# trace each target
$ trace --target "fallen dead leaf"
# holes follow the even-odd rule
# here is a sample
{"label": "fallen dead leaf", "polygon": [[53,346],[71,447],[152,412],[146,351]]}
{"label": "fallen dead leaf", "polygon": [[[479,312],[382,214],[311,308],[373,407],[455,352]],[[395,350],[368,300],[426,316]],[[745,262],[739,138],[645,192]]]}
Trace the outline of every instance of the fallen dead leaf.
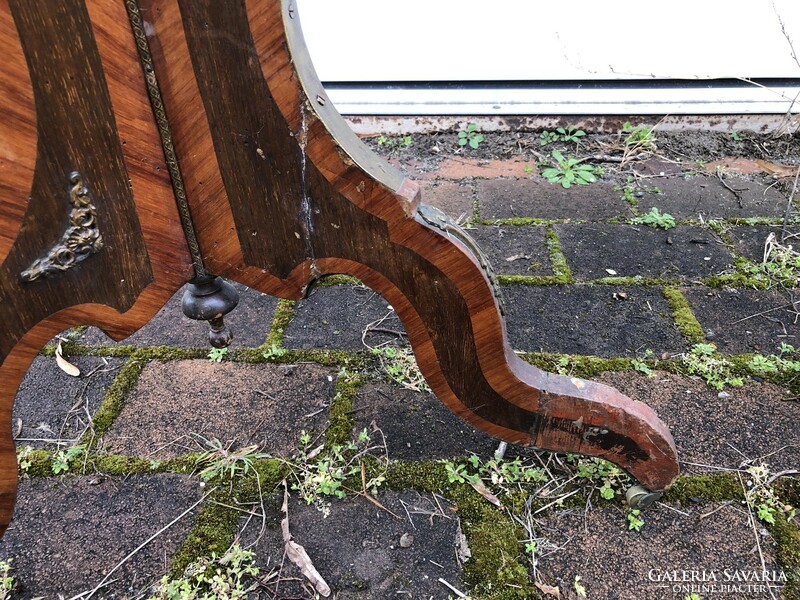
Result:
{"label": "fallen dead leaf", "polygon": [[773,163],[759,159],[756,162],[762,170],[776,177],[794,177],[797,173],[798,167]]}
{"label": "fallen dead leaf", "polygon": [[331,593],[330,588],[323,578],[316,569],[303,546],[293,541],[289,528],[288,503],[288,487],[284,479],[284,501],[281,509],[285,516],[281,519],[281,529],[285,547],[286,554],[291,561],[300,569],[302,573],[312,584],[317,592],[322,596],[327,598]]}
{"label": "fallen dead leaf", "polygon": [[476,483],[469,483],[477,492],[491,503],[502,510],[503,506],[500,500],[493,494],[492,494],[481,480]]}
{"label": "fallen dead leaf", "polygon": [[559,598],[561,597],[560,591],[558,587],[552,586],[538,582],[535,582],[535,586],[541,591],[545,594]]}
{"label": "fallen dead leaf", "polygon": [[55,354],[56,362],[59,368],[70,376],[77,377],[81,375],[80,369],[63,358],[63,353],[61,340],[59,340],[56,347]]}

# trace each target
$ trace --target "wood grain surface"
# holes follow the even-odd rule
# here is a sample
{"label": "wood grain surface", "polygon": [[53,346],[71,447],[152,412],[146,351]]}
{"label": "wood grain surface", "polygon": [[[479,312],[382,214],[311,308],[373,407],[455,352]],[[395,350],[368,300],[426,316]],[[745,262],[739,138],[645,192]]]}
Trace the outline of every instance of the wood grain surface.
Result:
{"label": "wood grain surface", "polygon": [[[25,214],[0,267],[0,311],[5,326],[0,333],[0,527],[4,530],[12,514],[17,481],[15,449],[11,435],[11,413],[17,388],[35,354],[57,333],[74,325],[95,324],[119,340],[144,325],[191,275],[190,262],[160,144],[124,5],[119,2],[62,0],[33,3],[17,0],[0,4],[3,36],[14,33],[8,47],[20,47],[26,65],[16,85],[24,89],[26,79],[37,110],[20,114],[36,128],[33,134],[23,126],[7,141],[16,149],[37,138],[35,168],[27,185],[6,169],[0,170],[1,185],[17,189],[16,202]],[[69,174],[79,170],[96,206],[98,223],[104,242],[103,249],[67,271],[28,284],[19,280],[19,273],[60,239],[67,222]],[[15,108],[16,97],[0,93],[0,109],[6,114],[22,111],[23,104]]]}

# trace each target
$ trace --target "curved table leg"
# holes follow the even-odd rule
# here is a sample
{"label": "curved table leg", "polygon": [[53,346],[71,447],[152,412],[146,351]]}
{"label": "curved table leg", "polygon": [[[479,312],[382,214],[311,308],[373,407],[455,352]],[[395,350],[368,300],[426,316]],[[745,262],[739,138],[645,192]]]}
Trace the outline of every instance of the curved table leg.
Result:
{"label": "curved table leg", "polygon": [[435,393],[450,409],[486,432],[510,442],[603,457],[623,467],[650,490],[664,490],[679,474],[676,450],[669,431],[650,408],[604,385],[545,373],[521,361],[507,344],[502,315],[484,258],[469,237],[435,211],[420,204],[418,187],[376,156],[357,139],[331,105],[314,72],[302,38],[298,12],[289,0],[252,0],[224,7],[212,0],[144,0],[141,13],[151,26],[149,37],[176,143],[204,259],[213,271],[276,296],[300,298],[314,279],[329,273],[350,273],[386,297],[402,318],[421,369]]}

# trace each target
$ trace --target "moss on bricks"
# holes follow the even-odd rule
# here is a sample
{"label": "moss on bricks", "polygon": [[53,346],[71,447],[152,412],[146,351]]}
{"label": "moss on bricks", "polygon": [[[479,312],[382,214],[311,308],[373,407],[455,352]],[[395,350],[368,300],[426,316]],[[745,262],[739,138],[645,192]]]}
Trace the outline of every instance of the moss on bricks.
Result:
{"label": "moss on bricks", "polygon": [[277,304],[273,318],[267,338],[265,342],[265,347],[270,348],[274,345],[280,348],[283,344],[285,331],[293,317],[294,313],[295,302],[290,300],[280,299]]}
{"label": "moss on bricks", "polygon": [[325,447],[329,448],[336,444],[344,444],[351,438],[354,419],[351,417],[358,388],[363,385],[365,381],[363,376],[343,370],[337,378],[334,397],[330,407],[329,416],[329,425],[326,436]]}
{"label": "moss on bricks", "polygon": [[775,524],[770,527],[771,533],[777,544],[776,553],[777,560],[787,577],[787,582],[783,592],[785,600],[800,600],[800,527],[795,523],[788,521],[784,515],[776,515]]}
{"label": "moss on bricks", "polygon": [[625,371],[633,369],[632,360],[624,357],[606,358],[594,356],[577,356],[560,354],[540,353],[527,353],[519,355],[523,360],[543,370],[554,373],[561,373],[571,376],[575,376],[583,378],[592,378],[608,371]]}
{"label": "moss on bricks", "polygon": [[88,459],[87,464],[93,471],[104,473],[108,475],[122,476],[157,472],[161,470],[153,467],[160,464],[148,460],[135,457],[112,455],[94,455]]}
{"label": "moss on bricks", "polygon": [[520,540],[526,536],[506,515],[487,503],[485,499],[467,484],[455,484],[448,481],[444,461],[430,462],[391,462],[386,473],[386,485],[392,489],[399,490],[412,489],[423,492],[441,494],[456,505],[462,528],[473,556],[464,566],[464,578],[471,589],[473,597],[485,600],[507,600],[538,597],[531,583],[526,565],[520,560],[521,554]]}
{"label": "moss on bricks", "polygon": [[45,450],[38,449],[30,451],[25,458],[30,464],[25,470],[24,474],[29,477],[47,477],[53,475],[52,468],[52,457],[50,453]]}
{"label": "moss on bricks", "polygon": [[332,275],[324,276],[315,284],[320,287],[331,287],[337,285],[348,285],[352,286],[356,285],[360,285],[363,283],[358,279],[348,275],[336,274],[338,275]]}
{"label": "moss on bricks", "polygon": [[561,279],[560,283],[568,284],[572,282],[572,274],[567,262],[565,255],[563,254],[559,238],[551,226],[546,229],[546,237],[547,245],[549,250],[552,267],[555,276]]}
{"label": "moss on bricks", "polygon": [[393,462],[388,465],[386,473],[387,486],[396,490],[414,489],[419,491],[431,493],[441,493],[449,487],[448,480],[444,463],[439,461],[423,462]]}
{"label": "moss on bricks", "polygon": [[651,287],[661,285],[665,285],[666,281],[662,279],[650,278],[645,278],[641,276],[629,276],[625,277],[617,276],[605,277],[593,280],[589,283],[596,285],[633,286]]}
{"label": "moss on bricks", "polygon": [[134,354],[121,370],[110,386],[100,406],[94,416],[92,430],[86,432],[82,441],[88,448],[92,448],[111,426],[124,407],[125,397],[134,387],[146,364],[146,359],[142,356]]}
{"label": "moss on bricks", "polygon": [[718,502],[728,500],[744,500],[744,494],[739,480],[735,473],[726,472],[710,475],[681,476],[676,481],[664,494],[664,501],[686,504],[690,502]]}
{"label": "moss on bricks", "polygon": [[290,468],[284,460],[270,458],[256,461],[249,475],[242,478],[236,487],[235,498],[240,503],[259,502],[262,497],[271,494],[280,483],[290,475]]}
{"label": "moss on bricks", "polygon": [[689,304],[679,288],[675,287],[665,287],[662,291],[665,298],[672,312],[672,316],[675,324],[678,329],[684,336],[690,344],[695,344],[704,342],[705,338],[703,330],[693,313]]}
{"label": "moss on bricks", "polygon": [[520,226],[543,225],[551,225],[549,224],[568,222],[565,220],[551,220],[539,218],[521,217],[517,217],[515,218],[485,219],[480,221],[481,224],[488,225],[501,225]]}
{"label": "moss on bricks", "polygon": [[547,276],[534,276],[512,275],[498,275],[497,280],[500,285],[518,285],[537,286],[560,285],[565,283],[564,277],[559,275]]}
{"label": "moss on bricks", "polygon": [[218,504],[213,501],[225,504],[230,503],[226,487],[213,492],[199,513],[189,534],[176,553],[170,571],[170,577],[180,577],[188,565],[202,556],[210,556],[213,552],[220,556],[228,549],[236,533],[241,513]]}

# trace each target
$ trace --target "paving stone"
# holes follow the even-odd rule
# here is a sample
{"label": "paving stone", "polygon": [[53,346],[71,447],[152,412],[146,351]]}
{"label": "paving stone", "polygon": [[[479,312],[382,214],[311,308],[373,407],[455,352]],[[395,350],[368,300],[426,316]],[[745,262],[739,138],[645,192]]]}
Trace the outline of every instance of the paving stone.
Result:
{"label": "paving stone", "polygon": [[[315,567],[333,591],[331,596],[341,600],[372,600],[381,598],[431,598],[444,599],[453,594],[437,580],[442,578],[461,590],[461,576],[454,549],[459,526],[457,517],[446,500],[413,492],[387,492],[379,493],[377,499],[386,509],[403,518],[397,518],[363,498],[355,497],[330,502],[330,514],[326,517],[315,507],[293,499],[289,503],[289,525],[294,541],[304,547]],[[282,499],[277,499],[267,505],[269,528],[253,549],[257,557],[256,563],[265,574],[282,566],[281,578],[295,578],[279,583],[278,594],[258,596],[265,598],[313,598],[302,585],[306,580],[295,566],[283,558],[284,552],[279,523],[282,515],[279,510]],[[258,535],[258,527],[252,522],[241,535],[244,545]]]}
{"label": "paving stone", "polygon": [[782,341],[796,346],[800,345],[800,325],[796,321],[796,315],[790,299],[775,290],[765,291],[742,289],[711,289],[703,287],[683,289],[683,291],[697,319],[705,331],[708,341],[715,343],[721,352],[732,354],[756,352],[764,354],[777,353]]}
{"label": "paving stone", "polygon": [[441,210],[457,221],[471,220],[473,215],[473,190],[470,184],[462,184],[446,181],[437,181],[435,182],[422,182],[422,201]]}
{"label": "paving stone", "polygon": [[387,317],[378,327],[403,334],[402,336],[377,332],[369,332],[365,338],[366,342],[374,347],[386,341],[400,339],[405,335],[403,326],[396,314],[387,307],[391,306],[379,295],[366,287],[342,285],[327,287],[320,287],[307,299],[297,303],[294,317],[285,332],[284,343],[288,348],[299,349],[325,349],[366,350],[362,340],[362,333],[369,324]]}
{"label": "paving stone", "polygon": [[225,362],[213,363],[203,360],[180,360],[163,363],[153,361],[145,367],[134,390],[125,401],[125,406],[103,439],[108,452],[158,459],[169,458],[204,449],[204,445],[193,437],[193,433],[238,447],[256,444],[265,452],[288,456],[297,446],[300,432],[303,428],[313,435],[323,431],[335,384],[335,371],[311,364],[285,365],[246,364]]}
{"label": "paving stone", "polygon": [[587,280],[611,276],[607,269],[615,271],[617,276],[636,276],[672,279],[684,278],[693,279],[714,275],[733,266],[733,257],[724,245],[708,230],[697,227],[679,226],[666,231],[645,226],[602,224],[566,224],[553,226],[561,242],[561,247],[574,276]]}
{"label": "paving stone", "polygon": [[478,226],[468,231],[488,257],[490,263],[496,274],[536,276],[553,274],[546,237],[546,228],[542,226],[523,226],[498,225],[494,226]]}
{"label": "paving stone", "polygon": [[717,177],[698,175],[660,179],[657,184],[662,194],[647,197],[639,202],[639,209],[642,214],[649,212],[652,206],[658,207],[661,212],[669,213],[677,219],[697,219],[700,214],[706,219],[721,218],[782,217],[786,204],[786,198],[774,188],[770,188],[758,182],[732,177],[725,178],[726,183],[741,194],[741,203],[735,194],[724,187]]}
{"label": "paving stone", "polygon": [[[208,336],[209,327],[206,322],[193,320],[185,317],[181,309],[181,304],[184,288],[181,288],[153,318],[150,322],[135,333],[119,343],[115,343],[99,329],[92,327],[78,341],[83,344],[109,346],[130,344],[139,346],[166,345],[184,348],[203,348],[210,347]],[[225,316],[225,323],[234,335],[231,347],[257,347],[263,344],[269,331],[277,302],[275,298],[237,283],[233,283],[240,296],[239,304],[233,312]]]}
{"label": "paving stone", "polygon": [[501,177],[527,177],[531,174],[527,171],[535,169],[535,164],[519,159],[502,160],[492,159],[478,159],[448,158],[441,162],[436,171],[436,176],[441,178],[459,180],[467,178],[474,178],[495,179]]}
{"label": "paving stone", "polygon": [[[728,232],[732,243],[737,254],[756,263],[762,262],[764,257],[765,243],[770,233],[775,233],[778,242],[781,236],[782,226],[760,225],[750,226],[732,227]],[[786,244],[792,244],[798,248],[798,242],[794,240],[787,240]]]}
{"label": "paving stone", "polygon": [[548,219],[599,220],[613,218],[627,218],[632,216],[631,207],[621,199],[621,193],[614,190],[614,185],[610,183],[600,182],[587,186],[575,186],[567,189],[540,179],[480,180],[477,187],[480,216],[483,219],[498,219],[522,217]]}
{"label": "paving stone", "polygon": [[[717,588],[720,597],[740,600],[771,597],[766,589],[747,588],[748,583],[725,581],[725,572],[746,571],[752,582],[753,573],[762,573],[762,567],[758,553],[753,551],[756,541],[746,513],[736,504],[713,504],[685,507],[654,506],[643,513],[644,524],[640,532],[629,531],[625,515],[619,507],[611,505],[595,508],[586,512],[582,509],[559,512],[540,521],[537,534],[546,538],[555,551],[551,553],[543,552],[537,567],[543,580],[564,590],[572,590],[575,577],[579,575],[589,597],[621,600],[660,599],[683,599],[693,592],[704,598],[715,598],[718,594],[707,589],[681,587],[693,585],[691,581],[684,582],[662,581],[674,571],[691,578],[691,571],[713,573],[717,578],[716,585],[742,585],[732,593],[722,593],[722,588]],[[766,533],[758,532],[766,569],[771,572],[780,570],[774,555],[773,541]],[[695,586],[702,586],[703,582],[694,582]]]}
{"label": "paving stone", "polygon": [[[121,359],[92,357],[67,357],[69,361],[81,370],[80,377],[69,376],[56,365],[55,357],[36,357],[24,378],[17,393],[14,406],[12,427],[18,445],[39,448],[69,447],[77,443],[81,435],[90,424],[90,420],[101,403],[109,387],[125,361]],[[21,419],[22,429],[18,430]]]}
{"label": "paving stone", "polygon": [[717,472],[716,468],[738,469],[749,458],[755,466],[765,461],[773,472],[796,468],[800,463],[800,432],[796,425],[800,420],[800,405],[789,391],[773,384],[749,381],[741,388],[725,388],[723,396],[700,380],[658,372],[651,378],[630,372],[626,373],[604,373],[600,380],[618,389],[630,397],[650,405],[673,433],[684,473]]}
{"label": "paving stone", "polygon": [[[13,558],[15,577],[20,588],[13,598],[69,598],[92,589],[104,579],[105,575],[138,546],[177,517],[201,497],[198,483],[185,476],[169,474],[112,478],[100,476],[73,476],[21,481],[14,519],[0,544],[0,556]],[[95,597],[113,599],[148,597],[149,588],[165,574],[175,552],[188,533],[196,511],[187,515],[151,541],[109,578],[112,583],[98,591]]]}
{"label": "paving stone", "polygon": [[496,449],[498,442],[489,436],[479,431],[454,414],[432,393],[417,392],[386,383],[369,383],[359,389],[354,404],[354,415],[356,419],[356,430],[370,429],[373,422],[382,430],[390,460],[437,460],[476,453],[480,456],[488,456]]}
{"label": "paving stone", "polygon": [[[503,290],[506,312],[506,322],[509,339],[513,349],[532,352],[541,351],[608,357],[620,355],[633,356],[647,349],[653,350],[657,355],[663,352],[679,352],[686,348],[686,343],[671,321],[671,313],[659,289],[639,287],[598,285],[590,286],[505,286]],[[622,300],[620,293],[628,296]]]}

